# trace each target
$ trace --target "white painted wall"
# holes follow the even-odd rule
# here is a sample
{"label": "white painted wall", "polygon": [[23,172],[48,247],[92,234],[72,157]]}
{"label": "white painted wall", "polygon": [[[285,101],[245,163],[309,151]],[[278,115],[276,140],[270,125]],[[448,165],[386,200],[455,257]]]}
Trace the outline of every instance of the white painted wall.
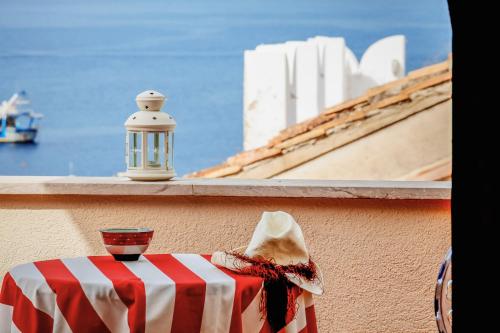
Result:
{"label": "white painted wall", "polygon": [[248,150],[264,145],[281,130],[296,123],[316,116],[326,108],[361,95],[370,88],[405,76],[405,38],[402,34],[387,37],[376,42],[367,49],[359,62],[353,53],[346,45],[344,38],[317,36],[304,41],[290,41],[279,44],[265,44],[257,46],[255,50],[247,50],[244,54],[244,149]]}
{"label": "white painted wall", "polygon": [[289,112],[290,106],[290,97],[288,79],[288,69],[286,56],[284,54],[270,50],[257,50],[253,51],[245,51],[244,56],[245,61],[244,70],[244,147],[256,147],[264,145],[272,135],[271,133],[277,133],[282,129],[293,123],[293,119],[287,119],[293,115]]}

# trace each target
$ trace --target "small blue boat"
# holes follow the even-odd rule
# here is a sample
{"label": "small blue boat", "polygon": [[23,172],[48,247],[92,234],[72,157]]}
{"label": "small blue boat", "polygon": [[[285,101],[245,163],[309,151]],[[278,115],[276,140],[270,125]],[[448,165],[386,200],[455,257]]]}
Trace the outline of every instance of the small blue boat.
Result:
{"label": "small blue boat", "polygon": [[39,119],[43,117],[43,114],[35,113],[30,107],[31,103],[25,91],[23,91],[14,94],[8,101],[3,101],[0,105],[0,143],[5,142],[33,142],[38,132]]}

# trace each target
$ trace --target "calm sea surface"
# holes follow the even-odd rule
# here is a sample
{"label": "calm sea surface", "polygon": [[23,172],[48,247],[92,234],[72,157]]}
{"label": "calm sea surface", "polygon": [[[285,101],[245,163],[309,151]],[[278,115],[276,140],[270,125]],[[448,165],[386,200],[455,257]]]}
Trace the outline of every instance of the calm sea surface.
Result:
{"label": "calm sea surface", "polygon": [[390,34],[404,34],[407,38],[407,71],[443,60],[451,50],[451,30],[446,0],[392,1],[268,1],[152,1],[96,0],[74,1],[53,0],[15,1],[0,0],[0,102],[22,88],[28,92],[36,111],[45,114],[36,144],[0,144],[0,175],[58,175],[109,176],[124,170],[124,120],[136,110],[134,99],[137,93],[147,89],[157,89],[169,97],[165,108],[177,121],[175,156],[176,170],[179,175],[213,165],[242,150],[242,89],[243,51],[262,43],[273,43],[291,40],[301,40],[318,35],[345,37],[348,45],[359,58],[371,43]]}

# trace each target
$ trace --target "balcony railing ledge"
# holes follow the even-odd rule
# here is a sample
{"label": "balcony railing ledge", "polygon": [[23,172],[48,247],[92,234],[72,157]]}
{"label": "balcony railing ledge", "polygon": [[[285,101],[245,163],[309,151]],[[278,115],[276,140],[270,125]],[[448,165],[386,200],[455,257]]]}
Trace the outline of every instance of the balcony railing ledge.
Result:
{"label": "balcony railing ledge", "polygon": [[366,199],[449,200],[451,196],[451,181],[377,181],[355,180],[292,180],[274,179],[256,180],[227,178],[223,179],[189,179],[179,178],[168,181],[148,182],[139,182],[120,177],[81,177],[67,176],[59,177],[37,176],[0,176],[0,195],[85,195],[92,196],[107,195],[130,196],[210,196],[312,198]]}

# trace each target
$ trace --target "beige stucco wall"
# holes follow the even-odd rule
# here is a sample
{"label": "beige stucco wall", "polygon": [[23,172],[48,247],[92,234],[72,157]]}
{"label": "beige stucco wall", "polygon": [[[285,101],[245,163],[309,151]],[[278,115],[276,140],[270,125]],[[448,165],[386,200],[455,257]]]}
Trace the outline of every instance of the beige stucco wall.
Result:
{"label": "beige stucco wall", "polygon": [[397,179],[414,171],[438,161],[451,158],[452,138],[451,128],[452,116],[451,100],[416,114],[385,128],[332,151],[304,164],[273,177],[283,179],[333,179],[386,180]]}
{"label": "beige stucco wall", "polygon": [[263,210],[283,210],[291,213],[303,228],[310,251],[322,269],[326,283],[326,295],[316,298],[320,332],[436,332],[433,310],[433,294],[439,265],[450,244],[450,209],[448,200],[386,200],[364,199],[264,198],[212,197],[90,196],[0,195],[0,272],[2,276],[12,266],[23,262],[58,257],[105,254],[97,230],[102,227],[121,226],[152,226],[156,231],[149,252],[188,252],[209,253],[217,249],[228,249],[246,244]]}

